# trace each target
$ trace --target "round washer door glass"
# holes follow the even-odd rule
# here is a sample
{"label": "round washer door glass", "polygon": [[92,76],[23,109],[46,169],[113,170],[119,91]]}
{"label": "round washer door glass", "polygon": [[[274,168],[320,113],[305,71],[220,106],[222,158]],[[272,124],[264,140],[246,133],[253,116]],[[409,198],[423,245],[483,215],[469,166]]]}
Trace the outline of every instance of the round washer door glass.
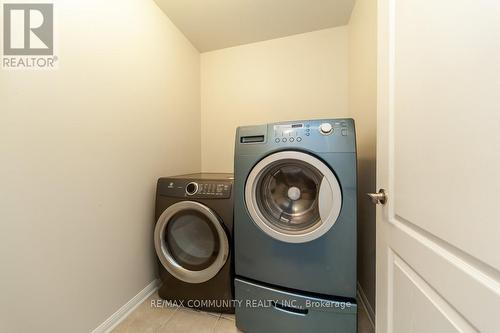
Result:
{"label": "round washer door glass", "polygon": [[245,201],[250,214],[256,224],[268,235],[279,240],[292,243],[299,243],[311,241],[323,235],[333,226],[339,215],[342,202],[342,197],[339,184],[333,172],[320,160],[308,154],[294,151],[286,151],[273,154],[260,161],[252,170],[247,179],[245,191]]}
{"label": "round washer door glass", "polygon": [[160,261],[167,271],[180,280],[192,283],[199,283],[207,281],[216,275],[224,265],[227,259],[229,251],[229,243],[225,232],[217,216],[207,207],[199,203],[191,201],[184,201],[175,204],[166,209],[160,217],[155,228],[155,248]]}

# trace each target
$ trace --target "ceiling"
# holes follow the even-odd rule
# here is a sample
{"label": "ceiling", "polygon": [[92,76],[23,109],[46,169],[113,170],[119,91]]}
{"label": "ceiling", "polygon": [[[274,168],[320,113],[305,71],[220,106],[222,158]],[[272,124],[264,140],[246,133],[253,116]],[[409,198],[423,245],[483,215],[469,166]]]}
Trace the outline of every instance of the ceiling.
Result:
{"label": "ceiling", "polygon": [[244,44],[318,30],[347,24],[354,5],[355,0],[155,0],[159,6],[200,52],[209,51]]}

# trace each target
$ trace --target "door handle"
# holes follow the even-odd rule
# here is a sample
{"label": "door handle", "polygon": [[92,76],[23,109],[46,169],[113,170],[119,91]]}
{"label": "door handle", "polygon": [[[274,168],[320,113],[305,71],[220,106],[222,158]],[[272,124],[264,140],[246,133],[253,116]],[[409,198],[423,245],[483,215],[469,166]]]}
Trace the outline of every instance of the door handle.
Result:
{"label": "door handle", "polygon": [[382,205],[386,204],[388,197],[387,199],[387,194],[384,189],[380,189],[377,193],[367,193],[367,194],[370,198],[372,202],[372,203],[377,204],[382,204]]}

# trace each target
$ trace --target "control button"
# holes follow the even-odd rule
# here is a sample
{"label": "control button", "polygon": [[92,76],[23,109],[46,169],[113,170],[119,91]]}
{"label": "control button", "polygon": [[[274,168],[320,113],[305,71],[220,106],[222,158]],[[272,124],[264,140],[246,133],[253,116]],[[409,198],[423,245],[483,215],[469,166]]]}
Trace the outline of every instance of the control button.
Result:
{"label": "control button", "polygon": [[343,128],[341,131],[342,136],[347,136],[348,134],[347,128]]}
{"label": "control button", "polygon": [[309,132],[305,134],[306,136],[310,136],[310,133]]}
{"label": "control button", "polygon": [[283,142],[287,142],[287,138],[283,138],[282,141]]}
{"label": "control button", "polygon": [[288,140],[291,142],[294,142],[295,141],[294,137],[292,137]]}
{"label": "control button", "polygon": [[329,123],[322,123],[319,127],[320,132],[325,135],[331,134],[333,130],[333,126]]}
{"label": "control button", "polygon": [[191,182],[186,185],[186,189],[185,190],[188,195],[193,195],[197,193],[198,189],[198,184],[195,182]]}
{"label": "control button", "polygon": [[302,138],[301,137],[297,137],[296,141],[299,142],[303,141],[302,140]]}
{"label": "control button", "polygon": [[279,137],[278,139],[277,137],[275,140],[276,143],[279,143],[280,141]]}

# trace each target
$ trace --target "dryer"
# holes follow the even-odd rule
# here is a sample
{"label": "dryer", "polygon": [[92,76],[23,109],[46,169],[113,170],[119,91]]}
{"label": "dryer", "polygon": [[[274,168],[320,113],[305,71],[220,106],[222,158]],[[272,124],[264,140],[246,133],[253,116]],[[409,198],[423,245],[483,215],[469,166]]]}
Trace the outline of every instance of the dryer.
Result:
{"label": "dryer", "polygon": [[[318,120],[286,122],[238,128],[236,136],[235,161],[235,259],[236,277],[235,284],[236,300],[245,302],[254,299],[263,301],[272,300],[268,307],[237,307],[236,318],[238,327],[247,332],[269,332],[286,330],[292,332],[301,332],[305,330],[351,332],[356,331],[356,180],[356,145],[354,121],[350,119],[324,119]],[[325,306],[316,307],[310,304],[321,304]],[[285,304],[278,304],[280,299]]]}
{"label": "dryer", "polygon": [[232,280],[233,276],[232,236],[233,230],[233,174],[202,173],[163,178],[158,179],[156,199],[156,221],[154,235],[154,243],[159,265],[159,274],[162,284],[158,292],[160,297],[184,306],[210,311],[234,313]]}

